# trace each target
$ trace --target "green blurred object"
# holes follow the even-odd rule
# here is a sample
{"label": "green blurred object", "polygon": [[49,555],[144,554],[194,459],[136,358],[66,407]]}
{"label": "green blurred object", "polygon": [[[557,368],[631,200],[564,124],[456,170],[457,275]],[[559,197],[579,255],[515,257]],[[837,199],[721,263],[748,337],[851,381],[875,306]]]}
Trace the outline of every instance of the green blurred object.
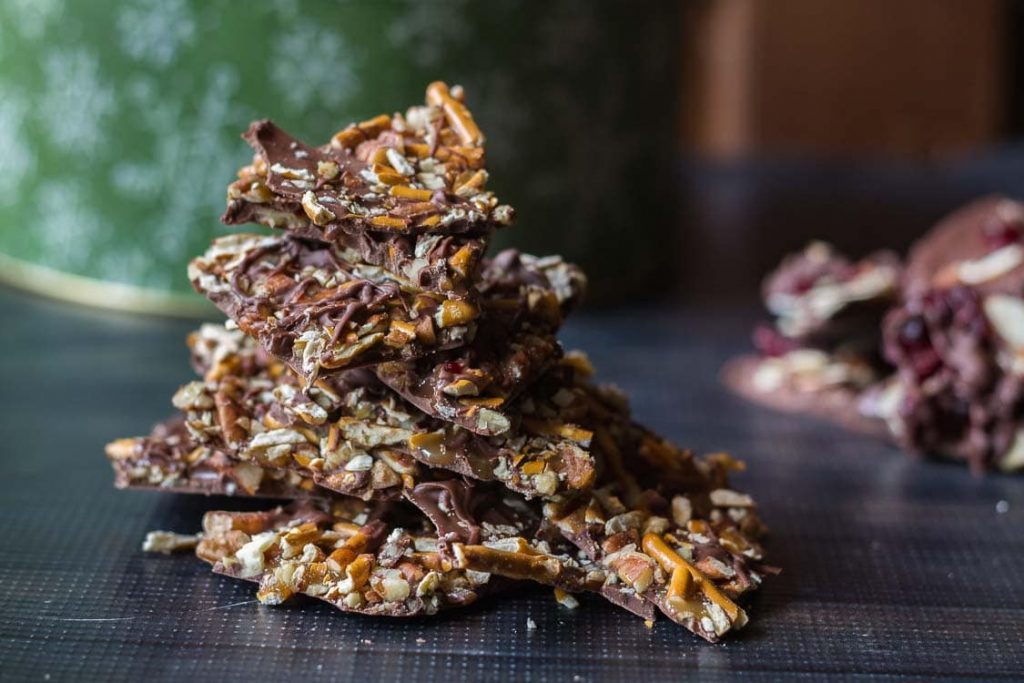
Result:
{"label": "green blurred object", "polygon": [[184,274],[186,262],[226,229],[218,223],[226,186],[251,153],[238,136],[253,118],[270,117],[295,134],[316,144],[347,123],[421,102],[426,83],[438,79],[464,84],[469,105],[488,137],[488,163],[499,198],[517,207],[520,222],[498,239],[534,252],[561,252],[589,269],[596,301],[622,300],[659,284],[670,270],[672,225],[671,173],[678,21],[671,3],[588,2],[584,0],[494,3],[466,1],[231,2],[227,0],[0,0],[0,256],[0,276],[61,297],[54,287],[75,288],[77,280],[40,279],[38,273],[62,273],[142,288],[146,309],[187,309],[197,301]]}

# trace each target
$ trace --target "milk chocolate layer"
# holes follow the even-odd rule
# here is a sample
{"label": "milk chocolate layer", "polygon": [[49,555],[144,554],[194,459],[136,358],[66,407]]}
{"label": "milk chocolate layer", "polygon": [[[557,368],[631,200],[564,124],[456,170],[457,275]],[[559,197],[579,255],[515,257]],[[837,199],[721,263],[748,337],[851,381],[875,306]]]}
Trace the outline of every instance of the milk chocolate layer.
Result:
{"label": "milk chocolate layer", "polygon": [[374,369],[378,377],[420,410],[484,436],[504,433],[513,426],[514,408],[512,401],[543,374],[562,353],[554,334],[564,319],[583,297],[587,280],[578,268],[557,257],[536,257],[513,250],[505,250],[486,263],[478,286],[484,313],[473,341],[465,346],[415,361],[382,363]]}
{"label": "milk chocolate layer", "polygon": [[479,310],[466,300],[446,298],[436,293],[404,287],[379,269],[346,262],[336,247],[285,237],[266,237],[254,235],[232,235],[215,240],[208,251],[189,265],[189,276],[195,288],[209,298],[243,330],[301,374],[308,385],[323,371],[358,367],[385,361],[417,358],[437,350],[463,345],[472,338]]}
{"label": "milk chocolate layer", "polygon": [[186,413],[188,427],[199,442],[212,444],[235,459],[264,467],[294,470],[331,490],[368,499],[392,496],[422,480],[430,480],[428,468],[437,468],[488,481],[496,481],[528,497],[550,496],[562,491],[586,488],[593,482],[594,470],[588,450],[590,434],[559,419],[558,401],[564,400],[558,378],[537,384],[521,402],[525,405],[517,411],[516,427],[499,436],[483,437],[420,412],[364,373],[333,375],[334,384],[322,379],[305,391],[295,376],[279,361],[259,350],[256,344],[240,332],[209,325],[189,336],[194,357],[206,371],[204,380],[186,384],[175,394],[174,405]]}
{"label": "milk chocolate layer", "polygon": [[306,504],[259,513],[208,512],[203,519],[203,537],[197,549],[197,556],[213,565],[214,572],[260,584],[257,597],[263,604],[277,605],[300,593],[326,601],[342,611],[389,617],[431,615],[446,609],[471,604],[483,595],[506,587],[508,583],[487,574],[442,566],[430,528],[407,517],[396,523],[388,512],[350,500],[340,501],[329,507]]}
{"label": "milk chocolate layer", "polygon": [[115,473],[116,488],[149,489],[179,493],[195,493],[209,495],[234,495],[294,499],[330,495],[313,485],[312,479],[295,472],[267,470],[257,465],[238,461],[223,450],[196,442],[186,428],[182,417],[177,417],[156,425],[149,436],[120,439],[107,445],[106,452]]}

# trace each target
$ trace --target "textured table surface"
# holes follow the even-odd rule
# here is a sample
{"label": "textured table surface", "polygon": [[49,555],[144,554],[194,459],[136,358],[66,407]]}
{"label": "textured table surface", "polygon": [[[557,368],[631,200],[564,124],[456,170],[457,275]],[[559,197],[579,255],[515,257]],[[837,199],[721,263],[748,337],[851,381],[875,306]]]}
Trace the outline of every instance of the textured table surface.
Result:
{"label": "textured table surface", "polygon": [[114,491],[101,447],[113,437],[143,433],[171,411],[169,395],[190,376],[182,340],[191,324],[83,311],[1,290],[0,361],[0,535],[0,680],[307,680],[313,675],[374,680],[679,680],[684,674],[731,680],[797,678],[1020,679],[1024,667],[1024,478],[974,479],[957,466],[913,461],[886,446],[744,404],[718,388],[715,371],[730,354],[744,348],[749,315],[652,310],[577,316],[563,335],[568,345],[587,348],[603,377],[628,390],[637,416],[674,439],[702,450],[729,450],[750,464],[736,485],[755,494],[770,528],[769,558],[785,570],[748,603],[753,624],[723,645],[709,646],[662,618],[651,631],[626,613],[589,598],[573,613],[557,606],[547,590],[527,590],[431,620],[383,621],[346,615],[304,598],[280,609],[258,606],[252,586],[213,575],[190,555],[164,557],[139,551],[146,530],[194,531],[204,510],[241,505],[237,500]]}

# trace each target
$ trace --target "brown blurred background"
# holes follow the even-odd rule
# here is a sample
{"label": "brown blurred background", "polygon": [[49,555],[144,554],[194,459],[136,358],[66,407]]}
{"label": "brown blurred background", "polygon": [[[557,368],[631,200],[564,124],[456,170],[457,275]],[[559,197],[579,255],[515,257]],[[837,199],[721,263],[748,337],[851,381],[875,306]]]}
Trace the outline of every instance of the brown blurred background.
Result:
{"label": "brown blurred background", "polygon": [[1024,72],[1020,71],[1024,5],[1000,0],[858,0],[854,2],[824,2],[820,0],[700,0],[684,5],[681,129],[683,194],[679,294],[687,300],[754,300],[759,279],[784,254],[812,238],[826,238],[855,256],[880,247],[903,248],[943,214],[975,196],[996,192],[1024,196]]}

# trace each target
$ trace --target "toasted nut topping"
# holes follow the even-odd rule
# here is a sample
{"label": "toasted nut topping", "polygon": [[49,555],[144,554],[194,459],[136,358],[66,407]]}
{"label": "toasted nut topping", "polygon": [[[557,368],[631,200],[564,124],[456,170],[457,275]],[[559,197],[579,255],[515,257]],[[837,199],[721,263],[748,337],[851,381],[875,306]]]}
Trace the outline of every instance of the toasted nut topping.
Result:
{"label": "toasted nut topping", "polygon": [[385,338],[385,343],[395,347],[402,347],[417,338],[416,327],[413,323],[411,323],[395,319],[391,321],[389,334]]}
{"label": "toasted nut topping", "polygon": [[113,460],[124,460],[133,458],[135,454],[135,447],[141,440],[133,438],[123,438],[114,441],[106,445],[105,450],[107,457]]}
{"label": "toasted nut topping", "polygon": [[394,185],[389,188],[389,192],[392,196],[415,200],[422,202],[428,202],[434,193],[429,190],[413,188],[405,185]]}
{"label": "toasted nut topping", "polygon": [[684,526],[689,522],[692,517],[692,504],[690,500],[683,495],[674,496],[671,502],[671,509],[673,520],[677,526]]}
{"label": "toasted nut topping", "polygon": [[331,146],[336,148],[349,149],[353,148],[366,138],[365,134],[354,126],[350,126],[335,134],[331,139]]}
{"label": "toasted nut topping", "polygon": [[401,230],[407,228],[407,222],[403,219],[395,217],[381,215],[383,216],[375,216],[370,219],[371,224],[377,227],[382,228],[397,229]]}
{"label": "toasted nut topping", "polygon": [[407,159],[395,149],[388,147],[385,152],[386,159],[395,170],[405,176],[413,176],[416,171]]}
{"label": "toasted nut topping", "polygon": [[435,571],[430,571],[425,575],[416,588],[416,597],[425,597],[436,591],[440,587],[441,575]]}
{"label": "toasted nut topping", "polygon": [[198,535],[186,535],[165,531],[151,531],[146,534],[142,547],[143,552],[155,552],[166,554],[194,549],[202,536]]}
{"label": "toasted nut topping", "polygon": [[466,198],[472,197],[482,192],[486,184],[488,177],[486,170],[480,169],[473,174],[461,184],[455,188],[455,192],[458,196]]}
{"label": "toasted nut topping", "polygon": [[477,416],[477,424],[479,429],[491,434],[501,434],[507,431],[511,428],[511,422],[506,416],[494,410],[487,408],[481,408]]}
{"label": "toasted nut topping", "polygon": [[368,137],[374,137],[390,127],[391,123],[391,117],[385,114],[381,114],[358,124],[358,128]]}
{"label": "toasted nut topping", "polygon": [[306,191],[302,198],[301,204],[306,214],[314,224],[322,227],[335,220],[336,216],[331,210],[321,204],[317,199],[315,194],[311,191]]}
{"label": "toasted nut topping", "polygon": [[233,477],[243,489],[251,495],[255,494],[259,489],[266,472],[263,467],[254,463],[244,462],[240,462],[235,464],[232,470]]}
{"label": "toasted nut topping", "polygon": [[499,205],[493,210],[492,215],[494,219],[498,224],[506,226],[510,225],[514,222],[515,216],[515,210],[510,205]]}
{"label": "toasted nut topping", "polygon": [[449,384],[442,388],[443,393],[453,396],[475,396],[479,394],[479,388],[475,383],[468,379],[459,379]]}
{"label": "toasted nut topping", "polygon": [[464,245],[453,255],[448,259],[449,265],[460,275],[467,278],[471,275],[470,270],[470,266],[473,261],[473,254],[474,250],[467,245]]}
{"label": "toasted nut topping", "polygon": [[443,328],[451,327],[457,325],[463,325],[475,319],[479,314],[478,309],[473,305],[467,301],[455,299],[446,299],[440,306],[436,315],[436,321],[439,326]]}
{"label": "toasted nut topping", "polygon": [[558,476],[553,472],[548,471],[534,476],[534,485],[540,495],[553,495],[557,489],[558,483]]}
{"label": "toasted nut topping", "polygon": [[468,110],[462,103],[451,95],[446,84],[439,81],[430,84],[427,89],[427,101],[431,104],[441,108],[450,124],[455,130],[464,144],[477,146],[483,144],[484,138]]}
{"label": "toasted nut topping", "polygon": [[521,466],[522,473],[526,475],[534,475],[539,474],[544,471],[546,465],[543,461],[535,460],[534,461],[528,462]]}
{"label": "toasted nut topping", "polygon": [[411,589],[409,585],[402,577],[400,572],[396,570],[389,570],[388,575],[381,580],[382,596],[386,601],[393,602],[403,601],[410,595]]}
{"label": "toasted nut topping", "polygon": [[573,610],[579,607],[579,603],[577,599],[562,589],[556,587],[554,590],[554,595],[555,599],[560,605],[569,609]]}
{"label": "toasted nut topping", "polygon": [[983,301],[983,308],[987,318],[997,334],[1014,350],[1024,350],[1024,299],[1013,296],[998,294],[989,296]]}
{"label": "toasted nut topping", "polygon": [[750,507],[754,506],[754,501],[749,495],[743,494],[727,489],[719,489],[712,491],[709,495],[712,505],[724,507]]}
{"label": "toasted nut topping", "polygon": [[372,456],[364,454],[353,457],[346,465],[345,468],[348,471],[366,471],[370,470],[374,463]]}
{"label": "toasted nut topping", "polygon": [[320,160],[317,165],[317,174],[321,177],[327,180],[332,180],[338,177],[340,170],[338,164],[333,161],[327,160]]}
{"label": "toasted nut topping", "polygon": [[644,551],[656,560],[667,571],[683,570],[688,572],[706,597],[727,614],[731,622],[738,622],[743,611],[715,587],[713,583],[696,568],[673,551],[659,537],[652,534],[648,534],[643,537],[642,544]]}
{"label": "toasted nut topping", "polygon": [[966,284],[975,285],[1000,277],[1024,264],[1024,248],[1016,244],[1010,244],[973,261],[967,261],[960,263],[957,269],[957,274],[960,281]]}

